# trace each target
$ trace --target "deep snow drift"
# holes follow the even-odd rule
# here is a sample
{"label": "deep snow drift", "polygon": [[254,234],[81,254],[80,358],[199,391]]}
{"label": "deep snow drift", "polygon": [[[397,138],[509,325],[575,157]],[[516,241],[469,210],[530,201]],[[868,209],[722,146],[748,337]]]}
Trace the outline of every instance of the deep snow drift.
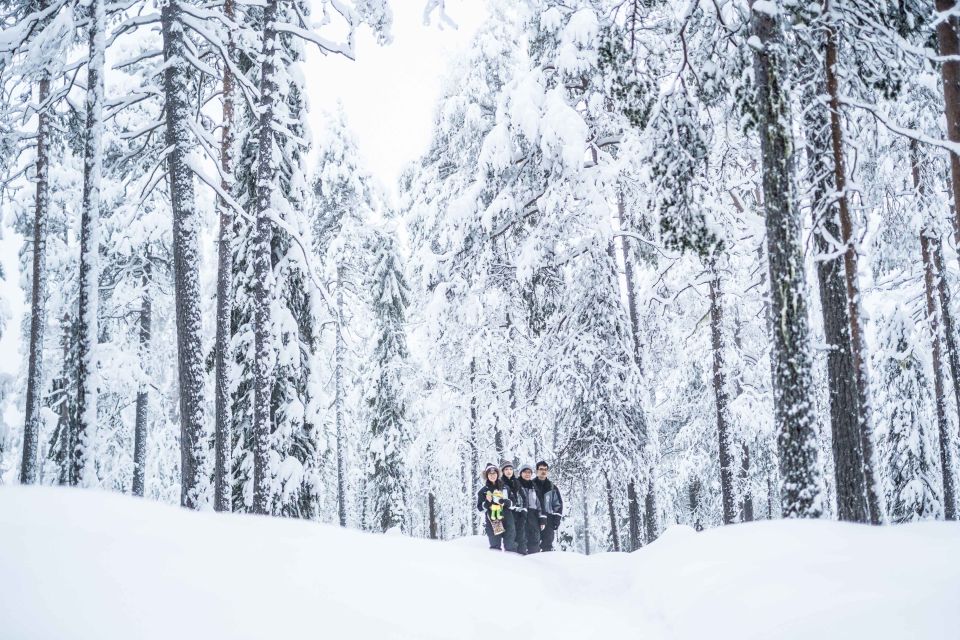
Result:
{"label": "deep snow drift", "polygon": [[83,638],[102,640],[139,638],[188,639],[297,638],[456,639],[497,637],[506,623],[509,637],[590,639],[611,637],[657,639],[754,638],[760,639],[957,638],[960,621],[960,525],[940,523],[878,528],[823,522],[767,522],[696,533],[676,526],[654,544],[634,554],[583,555],[558,553],[522,558],[487,551],[479,538],[444,543],[362,533],[324,525],[259,517],[191,512],[110,493],[48,488],[1,488],[0,493],[0,635],[4,640]]}

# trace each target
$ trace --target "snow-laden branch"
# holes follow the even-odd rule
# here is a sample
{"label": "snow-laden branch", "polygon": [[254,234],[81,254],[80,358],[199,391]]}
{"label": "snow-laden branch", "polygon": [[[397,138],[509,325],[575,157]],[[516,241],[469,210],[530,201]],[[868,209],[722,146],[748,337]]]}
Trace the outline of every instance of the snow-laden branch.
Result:
{"label": "snow-laden branch", "polygon": [[848,96],[840,96],[839,101],[843,105],[861,109],[869,113],[879,122],[890,131],[901,136],[926,144],[942,148],[956,155],[960,155],[960,143],[929,136],[918,130],[902,126],[894,122],[887,116],[879,112],[877,105],[859,101]]}
{"label": "snow-laden branch", "polygon": [[355,60],[354,45],[353,46],[352,32],[346,43],[338,43],[323,37],[308,29],[293,24],[282,22],[277,22],[274,26],[277,31],[294,35],[319,47],[323,52],[328,53],[340,54],[351,60]]}

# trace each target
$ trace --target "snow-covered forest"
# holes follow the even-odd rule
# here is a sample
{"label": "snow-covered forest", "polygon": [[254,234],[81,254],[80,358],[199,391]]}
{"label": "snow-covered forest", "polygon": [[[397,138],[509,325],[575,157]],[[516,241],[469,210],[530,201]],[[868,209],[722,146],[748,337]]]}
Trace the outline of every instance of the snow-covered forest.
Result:
{"label": "snow-covered forest", "polygon": [[[19,335],[20,374],[1,380],[0,484],[73,485],[125,493],[195,509],[265,514],[447,540],[481,532],[475,495],[485,463],[549,461],[567,506],[559,548],[584,552],[636,550],[677,522],[699,529],[752,520],[818,518],[877,524],[958,518],[960,352],[955,293],[960,283],[960,3],[947,0],[486,0],[487,18],[446,70],[428,147],[405,167],[398,185],[382,185],[365,163],[346,107],[308,119],[307,86],[339,91],[305,62],[309,51],[355,59],[359,33],[391,47],[391,0],[0,0],[0,209],[5,227],[23,237],[18,260],[26,313],[5,316],[1,331]],[[456,28],[456,11],[441,0],[420,0],[424,30]]]}

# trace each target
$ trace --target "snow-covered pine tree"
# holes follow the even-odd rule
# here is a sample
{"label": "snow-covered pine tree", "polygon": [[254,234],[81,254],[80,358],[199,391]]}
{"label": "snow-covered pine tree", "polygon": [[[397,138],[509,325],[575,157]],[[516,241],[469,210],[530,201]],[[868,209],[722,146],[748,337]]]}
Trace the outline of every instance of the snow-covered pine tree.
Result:
{"label": "snow-covered pine tree", "polygon": [[405,467],[406,444],[409,438],[406,412],[407,394],[405,382],[409,379],[409,372],[405,370],[409,356],[406,339],[406,310],[409,304],[409,292],[399,258],[397,244],[391,229],[376,232],[371,249],[374,267],[370,276],[371,301],[377,325],[377,339],[372,370],[373,387],[369,394],[371,439],[369,444],[371,460],[367,492],[375,519],[382,531],[398,527],[405,528],[407,503],[411,496],[406,489],[407,475]]}
{"label": "snow-covered pine tree", "polygon": [[912,320],[903,306],[895,306],[878,319],[878,324],[883,330],[876,358],[885,400],[878,417],[882,420],[884,439],[884,460],[887,473],[887,502],[890,507],[890,520],[898,523],[937,518],[942,514],[941,500],[933,471],[936,467],[932,454],[933,450],[925,425],[931,425],[929,387],[925,379],[922,352],[919,348],[917,331]]}

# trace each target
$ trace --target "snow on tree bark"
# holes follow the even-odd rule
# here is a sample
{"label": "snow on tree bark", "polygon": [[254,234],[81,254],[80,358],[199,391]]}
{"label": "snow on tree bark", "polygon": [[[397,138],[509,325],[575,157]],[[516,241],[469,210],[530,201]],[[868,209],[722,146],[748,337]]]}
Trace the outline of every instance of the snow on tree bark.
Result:
{"label": "snow on tree bark", "polygon": [[337,287],[336,294],[337,316],[335,320],[335,423],[337,487],[338,520],[341,527],[347,527],[347,514],[346,459],[346,437],[344,419],[345,386],[344,375],[344,364],[345,348],[343,330],[343,323],[344,301],[343,297],[344,279],[344,271],[342,265],[337,266]]}
{"label": "snow on tree bark", "polygon": [[728,421],[728,393],[726,387],[726,376],[723,349],[722,324],[723,312],[720,299],[720,285],[719,276],[713,266],[709,285],[710,307],[711,344],[713,355],[713,371],[712,384],[714,393],[720,470],[721,500],[724,524],[733,524],[736,520],[733,459],[731,436]]}
{"label": "snow on tree bark", "polygon": [[765,11],[752,11],[753,34],[760,42],[754,53],[754,69],[760,125],[763,193],[766,222],[769,273],[774,333],[773,348],[776,353],[773,385],[781,482],[781,506],[784,517],[820,517],[823,513],[818,444],[814,414],[808,320],[800,218],[794,184],[794,147],[790,130],[789,91],[786,84],[787,64],[782,31],[777,16]]}
{"label": "snow on tree bark", "polygon": [[[148,385],[142,381],[136,397],[135,415],[132,494],[136,496],[143,496],[145,491],[147,429],[149,406],[149,396]],[[139,320],[139,359],[145,373],[149,360],[152,325],[152,298],[150,289],[152,282],[152,265],[149,256],[145,256],[143,262],[141,305]]]}
{"label": "snow on tree bark", "polygon": [[270,0],[264,7],[261,72],[261,91],[257,129],[258,159],[255,238],[253,252],[254,288],[254,358],[253,369],[254,405],[253,418],[254,478],[253,512],[263,514],[272,513],[271,476],[270,462],[272,425],[271,406],[273,360],[271,310],[273,287],[271,245],[273,230],[273,200],[277,166],[273,128],[275,103],[278,87],[276,77],[276,59],[278,54],[276,26],[279,0]]}
{"label": "snow on tree bark", "polygon": [[50,75],[44,70],[38,83],[38,102],[41,106],[38,116],[36,151],[36,190],[33,226],[33,244],[30,337],[25,408],[25,420],[20,478],[21,484],[32,484],[38,481],[39,453],[39,435],[41,424],[41,399],[43,376],[43,347],[46,319],[46,240],[49,211],[50,117],[47,104],[50,94]]}
{"label": "snow on tree bark", "polygon": [[89,487],[97,484],[94,450],[97,426],[97,391],[98,375],[95,349],[98,341],[98,303],[100,264],[100,194],[101,190],[105,49],[105,0],[91,0],[88,13],[89,57],[87,68],[86,123],[84,139],[84,175],[81,232],[78,315],[79,327],[77,385],[78,428],[76,447],[76,457],[82,484]]}
{"label": "snow on tree bark", "polygon": [[605,472],[606,497],[608,514],[610,526],[612,544],[614,552],[619,552],[621,549],[618,526],[615,507],[615,499],[612,485],[608,474]]}
{"label": "snow on tree bark", "polygon": [[163,88],[165,103],[168,179],[173,225],[173,259],[175,308],[177,332],[181,463],[181,506],[197,509],[205,501],[206,457],[204,438],[204,378],[201,333],[200,266],[199,247],[200,213],[196,207],[192,169],[188,161],[196,146],[190,124],[193,114],[189,97],[191,78],[187,58],[189,54],[182,19],[185,10],[183,0],[171,0],[161,6],[161,25],[165,65],[163,71]]}
{"label": "snow on tree bark", "polygon": [[[220,196],[217,201],[219,220],[215,360],[214,508],[219,511],[231,511],[231,459],[232,425],[231,394],[229,376],[229,357],[232,334],[231,323],[233,308],[233,261],[232,248],[234,219],[232,207]],[[235,81],[230,64],[224,64],[222,81],[223,103],[221,142],[221,188],[224,193],[232,194],[233,188],[234,100]],[[223,8],[224,16],[231,21],[235,19],[234,0],[225,0]],[[231,62],[235,57],[235,38],[232,30],[228,32],[227,55]]]}

